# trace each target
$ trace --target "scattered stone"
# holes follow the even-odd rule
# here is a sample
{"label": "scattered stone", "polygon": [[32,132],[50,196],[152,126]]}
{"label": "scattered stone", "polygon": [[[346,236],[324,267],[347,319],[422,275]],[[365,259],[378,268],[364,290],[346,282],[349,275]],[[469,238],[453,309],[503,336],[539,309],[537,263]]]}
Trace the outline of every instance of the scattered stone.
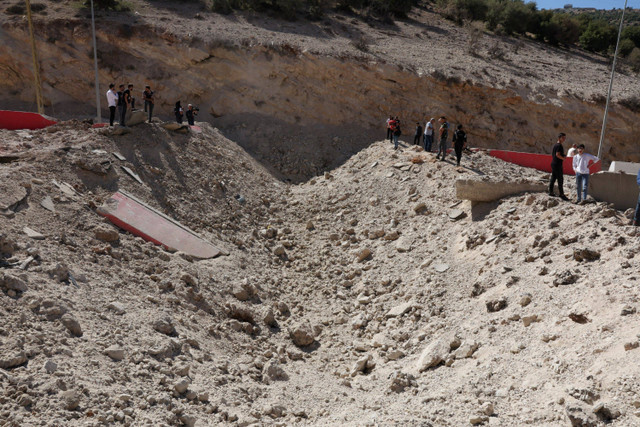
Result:
{"label": "scattered stone", "polygon": [[59,282],[67,282],[69,279],[69,270],[65,265],[57,262],[54,266],[47,271],[50,277],[55,279]]}
{"label": "scattered stone", "polygon": [[315,229],[314,223],[312,221],[308,221],[306,224],[306,229],[310,231]]}
{"label": "scattered stone", "polygon": [[385,317],[390,318],[399,317],[410,311],[414,303],[412,302],[408,302],[401,304],[392,308],[386,313]]}
{"label": "scattered stone", "polygon": [[400,237],[399,232],[394,230],[394,231],[385,234],[384,236],[384,240],[391,241],[397,240]]}
{"label": "scattered stone", "polygon": [[25,226],[22,231],[30,238],[36,240],[44,240],[45,238],[46,237],[42,234],[30,228]]}
{"label": "scattered stone", "polygon": [[40,203],[41,206],[47,210],[54,213],[56,212],[55,206],[50,196],[46,196]]}
{"label": "scattered stone", "polygon": [[60,320],[62,323],[73,336],[77,337],[81,337],[83,334],[80,324],[74,316],[68,313],[67,313],[62,316]]}
{"label": "scattered stone", "polygon": [[125,350],[121,346],[114,344],[104,350],[104,354],[105,354],[109,357],[115,361],[120,361],[124,359],[125,355]]}
{"label": "scattered stone", "polygon": [[473,356],[473,355],[479,347],[479,344],[475,341],[466,341],[461,344],[459,348],[455,352],[455,356],[454,354],[455,359],[460,359],[469,358]]}
{"label": "scattered stone", "polygon": [[358,262],[362,262],[366,260],[372,256],[372,252],[369,248],[365,248],[363,249],[357,253],[357,258]]}
{"label": "scattered stone", "polygon": [[435,367],[442,363],[449,353],[450,345],[442,339],[439,339],[431,342],[423,351],[420,356],[417,363],[417,367],[420,372],[427,370],[427,369]]}
{"label": "scattered stone", "polygon": [[192,381],[188,378],[182,378],[175,383],[174,384],[174,390],[179,394],[184,394],[188,389]]}
{"label": "scattered stone", "polygon": [[621,413],[619,410],[611,408],[610,404],[605,402],[600,402],[593,407],[593,413],[602,421],[608,424],[616,418],[620,417]]}
{"label": "scattered stone", "polygon": [[632,342],[628,342],[624,344],[624,347],[625,351],[628,351],[639,348],[640,347],[640,343],[639,341],[636,341]]}
{"label": "scattered stone", "polygon": [[412,248],[412,238],[411,240],[408,236],[404,236],[399,238],[396,242],[395,247],[397,251],[402,253],[407,252],[409,252]]}
{"label": "scattered stone", "polygon": [[264,365],[263,372],[263,376],[266,376],[269,380],[276,381],[285,381],[289,379],[288,375],[277,360],[270,360]]}
{"label": "scattered stone", "polygon": [[303,323],[294,326],[290,331],[290,336],[294,344],[299,347],[304,347],[312,344],[315,340],[312,327],[307,323]]}
{"label": "scattered stone", "polygon": [[263,320],[266,325],[270,327],[274,328],[278,326],[278,323],[276,319],[272,308],[269,308],[266,313]]}
{"label": "scattered stone", "polygon": [[579,262],[586,261],[591,262],[600,259],[600,253],[597,251],[585,248],[581,249],[574,249],[573,255],[573,259]]}
{"label": "scattered stone", "polygon": [[14,350],[4,348],[0,353],[0,369],[11,369],[26,363],[28,359],[24,351]]}
{"label": "scattered stone", "polygon": [[0,273],[0,287],[6,291],[25,292],[28,290],[27,284],[23,277],[26,279],[26,275],[18,276],[12,273],[7,272],[5,273]]}
{"label": "scattered stone", "polygon": [[452,221],[456,221],[464,218],[468,215],[465,212],[459,209],[454,209],[449,213],[449,217]]}
{"label": "scattered stone", "polygon": [[522,307],[526,307],[527,306],[531,303],[532,299],[532,298],[531,294],[527,293],[523,294],[522,293],[519,303]]}
{"label": "scattered stone", "polygon": [[487,311],[491,313],[500,311],[506,308],[507,306],[507,301],[505,297],[499,299],[487,301],[486,304]]}
{"label": "scattered stone", "polygon": [[449,265],[444,263],[435,263],[433,267],[436,272],[441,273],[445,272],[449,269]]}
{"label": "scattered stone", "polygon": [[171,319],[167,317],[160,319],[153,322],[152,326],[156,331],[169,336],[176,336],[177,334],[176,330],[173,324]]}
{"label": "scattered stone", "polygon": [[103,226],[99,226],[94,231],[94,237],[99,240],[107,242],[115,242],[119,240],[119,235],[118,231],[112,228],[108,228]]}
{"label": "scattered stone", "polygon": [[489,421],[489,417],[484,415],[472,415],[469,419],[469,423],[472,425],[478,425],[483,424]]}
{"label": "scattered stone", "polygon": [[81,395],[78,391],[74,390],[68,390],[61,393],[63,408],[70,411],[76,410],[80,404]]}
{"label": "scattered stone", "polygon": [[626,305],[622,308],[621,312],[621,316],[626,316],[631,315],[636,313],[636,308],[632,306],[628,305]]}
{"label": "scattered stone", "polygon": [[524,326],[527,327],[531,325],[533,323],[541,321],[541,318],[537,315],[532,315],[528,316],[523,316],[522,319]]}
{"label": "scattered stone", "polygon": [[556,277],[553,282],[554,286],[567,285],[575,283],[577,281],[578,277],[577,275],[573,274],[570,270],[566,270],[566,271],[559,273]]}
{"label": "scattered stone", "polygon": [[367,374],[375,367],[375,363],[372,356],[368,354],[357,360],[354,364],[350,372],[350,376],[355,376],[359,373]]}
{"label": "scattered stone", "polygon": [[112,311],[117,315],[121,315],[125,314],[126,310],[126,309],[123,303],[114,301],[108,304],[107,309],[108,309]]}
{"label": "scattered stone", "polygon": [[391,391],[398,393],[404,392],[408,387],[417,387],[417,382],[414,376],[410,374],[401,372],[395,372],[390,376],[391,383],[389,387]]}
{"label": "scattered stone", "polygon": [[481,412],[486,415],[489,416],[493,415],[494,413],[494,407],[493,403],[489,402],[484,402],[481,407]]}
{"label": "scattered stone", "polygon": [[44,367],[45,371],[49,374],[53,374],[57,369],[57,365],[54,361],[50,360],[47,360],[44,365]]}
{"label": "scattered stone", "polygon": [[568,316],[571,320],[577,323],[581,324],[585,324],[589,322],[591,322],[590,321],[586,315],[581,313],[570,313]]}
{"label": "scattered stone", "polygon": [[424,202],[418,203],[420,204],[415,205],[413,209],[415,213],[419,215],[427,212],[428,209],[426,204]]}

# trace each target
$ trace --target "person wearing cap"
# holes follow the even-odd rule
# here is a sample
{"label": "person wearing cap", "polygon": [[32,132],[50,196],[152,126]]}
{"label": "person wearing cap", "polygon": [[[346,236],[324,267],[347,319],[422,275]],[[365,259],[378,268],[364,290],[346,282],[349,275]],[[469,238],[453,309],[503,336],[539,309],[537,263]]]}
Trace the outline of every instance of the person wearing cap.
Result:
{"label": "person wearing cap", "polygon": [[584,152],[586,148],[584,144],[577,145],[577,152],[573,157],[572,164],[576,179],[577,195],[577,199],[576,203],[581,204],[586,202],[589,176],[590,172],[589,167],[589,162],[597,162],[599,159],[595,156]]}
{"label": "person wearing cap", "polygon": [[149,85],[147,85],[146,84],[144,92],[143,90],[144,110],[146,112],[148,112],[148,122],[151,123],[153,110],[154,106],[154,93],[151,89]]}
{"label": "person wearing cap", "polygon": [[195,123],[195,115],[197,115],[197,111],[195,111],[192,104],[188,104],[188,106],[185,114],[189,125],[193,126]]}
{"label": "person wearing cap", "polygon": [[110,121],[109,119],[110,126],[113,126],[114,121],[115,117],[116,108],[118,104],[118,95],[115,91],[114,87],[115,87],[114,83],[109,83],[109,89],[106,94],[107,99],[108,103],[108,107],[110,112]]}
{"label": "person wearing cap", "polygon": [[566,140],[566,135],[563,133],[559,133],[557,141],[552,148],[551,175],[549,189],[549,195],[554,197],[554,185],[557,180],[558,186],[559,196],[562,200],[567,201],[569,200],[564,193],[563,188],[563,161],[566,157],[562,143]]}
{"label": "person wearing cap", "polygon": [[431,118],[425,125],[424,136],[424,148],[426,152],[431,152],[432,148],[434,129],[435,118]]}

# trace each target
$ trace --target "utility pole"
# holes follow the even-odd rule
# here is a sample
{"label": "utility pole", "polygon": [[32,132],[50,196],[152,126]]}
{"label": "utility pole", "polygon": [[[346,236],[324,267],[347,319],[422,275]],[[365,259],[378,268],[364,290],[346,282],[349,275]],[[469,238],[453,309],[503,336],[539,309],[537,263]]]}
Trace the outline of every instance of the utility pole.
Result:
{"label": "utility pole", "polygon": [[35,40],[33,24],[31,11],[30,0],[25,0],[26,5],[27,17],[30,35],[30,40],[32,53],[36,96],[37,108],[39,114],[44,114],[43,99],[42,94],[40,73],[36,47]]}
{"label": "utility pole", "polygon": [[93,0],[91,0],[91,12],[92,34],[93,43],[94,65],[95,81],[96,103],[96,111],[97,123],[102,123],[101,112],[100,100],[99,87],[99,79],[98,70],[97,53],[96,34],[95,27],[94,8],[94,4]]}
{"label": "utility pole", "polygon": [[602,145],[604,140],[605,134],[608,115],[608,111],[610,103],[612,88],[616,65],[619,46],[624,19],[624,15],[627,7],[627,0],[625,0],[624,8],[623,8],[616,45],[610,79],[604,114],[602,127],[600,140],[599,144],[597,157],[601,159]]}

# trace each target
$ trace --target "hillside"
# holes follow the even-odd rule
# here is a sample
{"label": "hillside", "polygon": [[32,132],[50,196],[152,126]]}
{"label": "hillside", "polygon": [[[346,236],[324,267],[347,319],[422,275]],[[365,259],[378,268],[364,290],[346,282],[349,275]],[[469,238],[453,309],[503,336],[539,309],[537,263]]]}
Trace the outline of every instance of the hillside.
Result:
{"label": "hillside", "polygon": [[[131,81],[140,89],[149,81],[158,92],[157,118],[120,134],[120,129],[91,128],[93,81],[86,11],[70,3],[47,2],[37,21],[48,114],[71,119],[40,131],[0,131],[0,340],[0,426],[174,426],[389,426],[640,426],[638,229],[628,225],[632,211],[620,212],[599,201],[577,206],[535,191],[476,207],[456,196],[457,179],[547,184],[547,174],[501,162],[482,151],[465,153],[460,168],[412,145],[414,121],[446,113],[451,123],[465,123],[471,146],[547,151],[559,131],[595,151],[608,72],[605,58],[484,33],[468,52],[473,28],[453,26],[427,6],[395,24],[362,21],[338,12],[319,22],[285,22],[250,13],[223,15],[209,13],[197,3],[135,2],[130,13],[100,13],[98,25],[101,83]],[[116,190],[124,190],[199,234],[229,255],[203,260],[149,243],[111,224],[96,212]],[[24,21],[16,15],[2,15],[0,61],[3,108],[31,109],[32,92]],[[637,114],[614,102],[603,160],[638,160]],[[177,98],[200,105],[199,127],[181,135],[163,127]],[[384,140],[384,120],[390,114],[399,115],[405,125],[399,151]],[[616,101],[638,97],[637,76],[623,72],[613,90]],[[565,177],[565,193],[575,198],[573,178]],[[136,182],[122,167],[130,168],[143,182]]]}
{"label": "hillside", "polygon": [[[200,106],[199,120],[210,122],[280,177],[299,182],[335,167],[384,133],[384,121],[391,114],[400,116],[411,133],[413,123],[445,114],[452,123],[464,123],[472,145],[547,153],[559,130],[567,133],[570,141],[584,142],[590,151],[597,151],[606,92],[610,73],[608,59],[581,51],[553,48],[536,42],[497,36],[447,22],[428,5],[414,10],[409,18],[392,24],[358,19],[336,12],[319,21],[281,21],[253,13],[220,15],[208,12],[198,3],[135,2],[130,13],[98,12],[97,20],[101,94],[105,93],[109,82],[132,82],[139,91],[148,82],[156,92],[156,116],[170,120],[175,100]],[[62,118],[89,118],[95,115],[90,25],[86,9],[73,9],[70,3],[46,3],[46,14],[35,17],[47,114]],[[34,104],[28,38],[23,17],[12,15],[1,16],[4,44],[0,49],[0,84],[6,94],[2,108],[33,110]],[[614,101],[603,152],[606,160],[640,161],[635,129],[638,114]],[[637,106],[638,92],[637,76],[621,67],[613,89],[614,100]]]}

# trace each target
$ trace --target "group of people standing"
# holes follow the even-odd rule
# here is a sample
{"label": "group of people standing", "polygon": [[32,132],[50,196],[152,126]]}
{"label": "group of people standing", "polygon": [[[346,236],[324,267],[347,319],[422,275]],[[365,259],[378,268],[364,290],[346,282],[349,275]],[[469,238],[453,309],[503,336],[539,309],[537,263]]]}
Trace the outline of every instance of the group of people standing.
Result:
{"label": "group of people standing", "polygon": [[556,142],[552,148],[551,175],[549,189],[549,195],[554,197],[554,186],[557,181],[559,197],[565,201],[569,200],[564,193],[563,188],[563,161],[568,158],[572,158],[572,167],[574,171],[576,179],[577,195],[577,204],[581,204],[586,203],[589,177],[590,173],[589,166],[591,162],[597,162],[599,159],[591,154],[585,153],[585,144],[573,144],[565,156],[564,148],[562,144],[566,141],[566,133],[560,133]]}
{"label": "group of people standing", "polygon": [[[426,122],[424,129],[419,122],[416,122],[416,128],[413,143],[415,145],[420,145],[421,139],[424,150],[431,153],[435,134],[436,121],[434,117]],[[444,162],[448,146],[449,124],[445,116],[441,116],[438,121],[439,125],[438,136],[439,143],[436,158]],[[456,163],[459,167],[461,161],[462,153],[467,143],[467,136],[460,123],[454,132],[452,141],[456,157]],[[400,121],[398,117],[389,116],[387,120],[387,138],[394,143],[394,149],[398,148],[398,139],[401,134]]]}
{"label": "group of people standing", "polygon": [[[109,83],[109,89],[106,94],[110,114],[109,125],[113,127],[116,113],[116,108],[118,109],[119,121],[120,126],[126,126],[126,115],[128,110],[133,110],[135,107],[135,103],[136,99],[133,95],[133,84],[128,84],[126,90],[124,84],[119,84],[119,89],[116,93],[114,83]],[[154,93],[148,84],[142,94],[144,105],[144,111],[148,113],[148,122],[151,123],[154,104]]]}
{"label": "group of people standing", "polygon": [[195,117],[198,113],[199,109],[191,104],[188,104],[186,112],[183,109],[181,105],[181,101],[177,101],[175,105],[174,112],[175,117],[178,124],[182,124],[184,115],[186,115],[187,121],[189,125],[193,126],[195,123]]}

